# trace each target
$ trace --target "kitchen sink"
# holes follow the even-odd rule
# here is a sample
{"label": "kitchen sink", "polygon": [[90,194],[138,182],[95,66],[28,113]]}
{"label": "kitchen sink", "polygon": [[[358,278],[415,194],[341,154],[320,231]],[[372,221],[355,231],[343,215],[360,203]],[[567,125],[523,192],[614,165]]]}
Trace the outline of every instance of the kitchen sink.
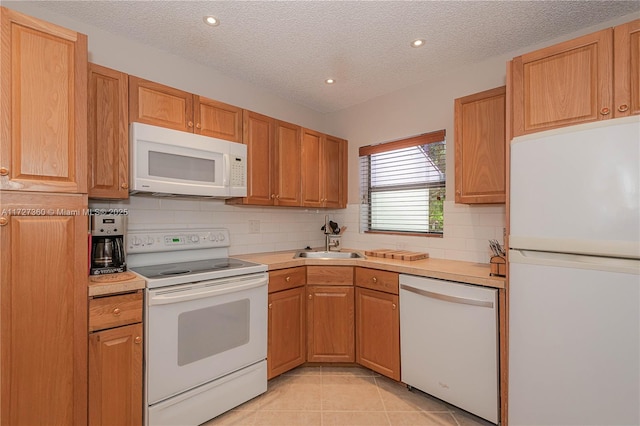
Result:
{"label": "kitchen sink", "polygon": [[293,258],[301,258],[324,259],[365,259],[365,256],[360,253],[356,252],[344,251],[336,252],[338,251],[297,251]]}

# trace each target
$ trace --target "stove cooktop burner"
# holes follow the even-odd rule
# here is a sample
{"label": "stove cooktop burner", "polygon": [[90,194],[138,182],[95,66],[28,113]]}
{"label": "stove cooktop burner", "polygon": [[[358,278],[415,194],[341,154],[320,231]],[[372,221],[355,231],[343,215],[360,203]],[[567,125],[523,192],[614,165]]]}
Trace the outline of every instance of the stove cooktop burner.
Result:
{"label": "stove cooktop burner", "polygon": [[181,275],[186,276],[211,272],[237,269],[256,265],[257,264],[236,259],[223,258],[219,259],[213,259],[193,261],[137,267],[129,268],[148,279],[162,278]]}

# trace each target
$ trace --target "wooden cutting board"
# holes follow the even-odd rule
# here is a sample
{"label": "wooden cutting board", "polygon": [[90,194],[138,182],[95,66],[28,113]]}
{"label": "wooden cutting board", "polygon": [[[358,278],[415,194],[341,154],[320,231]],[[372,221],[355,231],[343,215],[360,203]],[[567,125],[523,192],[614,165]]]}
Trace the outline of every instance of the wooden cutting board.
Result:
{"label": "wooden cutting board", "polygon": [[418,260],[425,259],[429,257],[428,253],[416,252],[403,250],[383,249],[377,249],[369,251],[365,251],[365,255],[375,257],[395,259],[409,261],[413,261]]}

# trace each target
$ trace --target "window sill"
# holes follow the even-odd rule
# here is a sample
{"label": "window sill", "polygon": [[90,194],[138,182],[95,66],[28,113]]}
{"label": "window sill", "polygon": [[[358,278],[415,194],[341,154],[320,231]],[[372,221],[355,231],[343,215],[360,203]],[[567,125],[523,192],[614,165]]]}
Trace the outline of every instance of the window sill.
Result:
{"label": "window sill", "polygon": [[377,234],[390,235],[413,236],[421,237],[438,238],[443,238],[443,233],[423,233],[411,232],[389,231],[377,231],[369,230],[367,231],[363,231],[367,234]]}

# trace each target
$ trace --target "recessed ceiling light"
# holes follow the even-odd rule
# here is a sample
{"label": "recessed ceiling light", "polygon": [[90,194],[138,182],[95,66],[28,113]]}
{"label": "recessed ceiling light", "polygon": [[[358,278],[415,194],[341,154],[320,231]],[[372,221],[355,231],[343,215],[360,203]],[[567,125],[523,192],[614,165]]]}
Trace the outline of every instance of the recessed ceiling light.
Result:
{"label": "recessed ceiling light", "polygon": [[415,39],[417,40],[412,41],[410,45],[415,48],[420,47],[422,47],[425,43],[426,41],[423,39]]}
{"label": "recessed ceiling light", "polygon": [[217,17],[211,16],[205,16],[204,18],[203,16],[203,20],[207,25],[214,26],[218,26],[220,22]]}
{"label": "recessed ceiling light", "polygon": [[325,83],[328,84],[334,84],[335,82],[335,80],[331,78],[329,78],[325,80]]}

